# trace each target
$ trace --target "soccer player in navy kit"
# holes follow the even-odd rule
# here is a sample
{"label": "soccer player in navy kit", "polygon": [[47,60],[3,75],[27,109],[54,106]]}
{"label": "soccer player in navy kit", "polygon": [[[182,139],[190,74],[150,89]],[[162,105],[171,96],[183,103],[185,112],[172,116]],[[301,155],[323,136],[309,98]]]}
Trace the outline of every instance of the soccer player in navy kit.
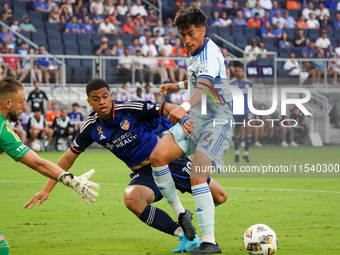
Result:
{"label": "soccer player in navy kit", "polygon": [[[234,115],[234,120],[236,124],[234,131],[234,138],[235,158],[235,162],[239,162],[239,147],[241,140],[243,131],[245,135],[245,147],[243,155],[243,159],[247,162],[250,162],[248,152],[251,142],[251,129],[248,124],[248,120],[251,119],[251,113],[248,106],[248,88],[252,88],[252,83],[249,81],[244,79],[244,71],[243,67],[238,66],[235,71],[235,75],[236,79],[231,80],[229,84],[236,86],[241,89],[244,95],[244,115]],[[239,124],[243,122],[245,124]]]}
{"label": "soccer player in navy kit", "polygon": [[[130,184],[125,190],[124,201],[128,209],[132,211],[143,222],[163,232],[180,237],[181,243],[173,252],[189,251],[197,247],[202,241],[197,237],[191,242],[186,239],[182,227],[173,221],[167,213],[150,204],[161,199],[162,197],[153,179],[149,156],[158,142],[157,132],[161,132],[171,127],[170,122],[158,118],[163,115],[168,115],[177,105],[160,102],[155,103],[148,101],[121,102],[113,100],[107,83],[101,79],[92,79],[87,85],[88,102],[94,110],[89,116],[69,149],[59,160],[57,164],[63,169],[67,170],[71,167],[78,156],[87,147],[95,141],[109,150],[126,163],[132,171]],[[182,192],[190,192],[190,175],[191,161],[186,159],[172,163],[170,168],[177,187]],[[47,199],[56,182],[50,179],[41,192],[37,193],[24,207],[32,206],[39,200],[38,206]],[[208,184],[213,192],[215,204],[222,204],[227,198],[226,193],[214,180],[210,179]]]}

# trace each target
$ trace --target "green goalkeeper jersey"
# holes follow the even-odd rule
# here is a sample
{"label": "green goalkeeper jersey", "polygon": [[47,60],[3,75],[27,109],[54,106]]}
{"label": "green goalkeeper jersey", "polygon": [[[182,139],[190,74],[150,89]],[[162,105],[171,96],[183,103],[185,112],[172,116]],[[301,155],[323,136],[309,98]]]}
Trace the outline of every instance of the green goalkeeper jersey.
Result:
{"label": "green goalkeeper jersey", "polygon": [[13,130],[7,123],[6,120],[2,114],[0,112],[0,154],[4,152],[5,152],[16,161],[19,161],[30,149],[25,145],[23,143],[17,135]]}

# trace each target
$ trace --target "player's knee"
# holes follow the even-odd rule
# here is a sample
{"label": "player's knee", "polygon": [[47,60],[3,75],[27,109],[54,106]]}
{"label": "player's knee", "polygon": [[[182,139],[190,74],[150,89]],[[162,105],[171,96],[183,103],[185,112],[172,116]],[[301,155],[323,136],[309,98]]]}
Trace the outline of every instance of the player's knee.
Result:
{"label": "player's knee", "polygon": [[216,197],[214,197],[214,203],[219,205],[224,203],[224,201],[225,203],[228,197],[226,192],[224,190],[222,193],[222,191],[218,193]]}
{"label": "player's knee", "polygon": [[168,160],[167,155],[163,150],[155,150],[151,153],[150,158],[150,159],[152,166],[162,166],[170,163],[171,161]]}
{"label": "player's knee", "polygon": [[143,199],[141,199],[143,198],[134,192],[128,189],[126,189],[124,193],[124,202],[126,207],[138,217],[140,216],[147,204]]}

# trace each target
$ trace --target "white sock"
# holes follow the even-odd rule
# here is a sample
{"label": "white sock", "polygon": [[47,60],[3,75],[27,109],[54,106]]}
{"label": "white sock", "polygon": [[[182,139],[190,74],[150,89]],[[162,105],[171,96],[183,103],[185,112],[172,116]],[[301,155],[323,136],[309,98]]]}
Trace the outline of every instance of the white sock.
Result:
{"label": "white sock", "polygon": [[183,227],[179,227],[175,230],[174,235],[175,236],[179,237],[184,234],[184,232],[182,228]]}
{"label": "white sock", "polygon": [[198,185],[192,186],[192,191],[194,198],[196,206],[196,214],[198,222],[199,227],[202,234],[202,241],[211,243],[216,244],[214,236],[214,217],[215,209],[213,199],[209,188],[207,183],[203,183]]}
{"label": "white sock", "polygon": [[248,156],[248,151],[244,151],[243,156]]}
{"label": "white sock", "polygon": [[165,200],[169,203],[173,210],[177,218],[178,218],[179,214],[185,212],[185,210],[180,201],[177,192],[174,181],[173,180],[168,165],[160,167],[152,167],[154,180],[158,187]]}
{"label": "white sock", "polygon": [[239,155],[239,150],[236,150],[235,153],[235,155]]}

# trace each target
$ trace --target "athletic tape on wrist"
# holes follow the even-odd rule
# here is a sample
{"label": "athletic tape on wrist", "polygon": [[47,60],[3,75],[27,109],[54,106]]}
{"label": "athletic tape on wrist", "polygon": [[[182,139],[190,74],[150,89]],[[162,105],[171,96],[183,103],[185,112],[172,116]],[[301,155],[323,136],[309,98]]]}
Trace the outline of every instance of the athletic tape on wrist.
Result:
{"label": "athletic tape on wrist", "polygon": [[185,102],[181,104],[180,107],[183,108],[187,113],[189,111],[191,107],[190,104],[191,103]]}
{"label": "athletic tape on wrist", "polygon": [[185,122],[191,118],[189,116],[185,116],[181,119],[180,124],[184,125]]}
{"label": "athletic tape on wrist", "polygon": [[187,89],[185,87],[185,83],[182,81],[180,82],[178,82],[179,90]]}

